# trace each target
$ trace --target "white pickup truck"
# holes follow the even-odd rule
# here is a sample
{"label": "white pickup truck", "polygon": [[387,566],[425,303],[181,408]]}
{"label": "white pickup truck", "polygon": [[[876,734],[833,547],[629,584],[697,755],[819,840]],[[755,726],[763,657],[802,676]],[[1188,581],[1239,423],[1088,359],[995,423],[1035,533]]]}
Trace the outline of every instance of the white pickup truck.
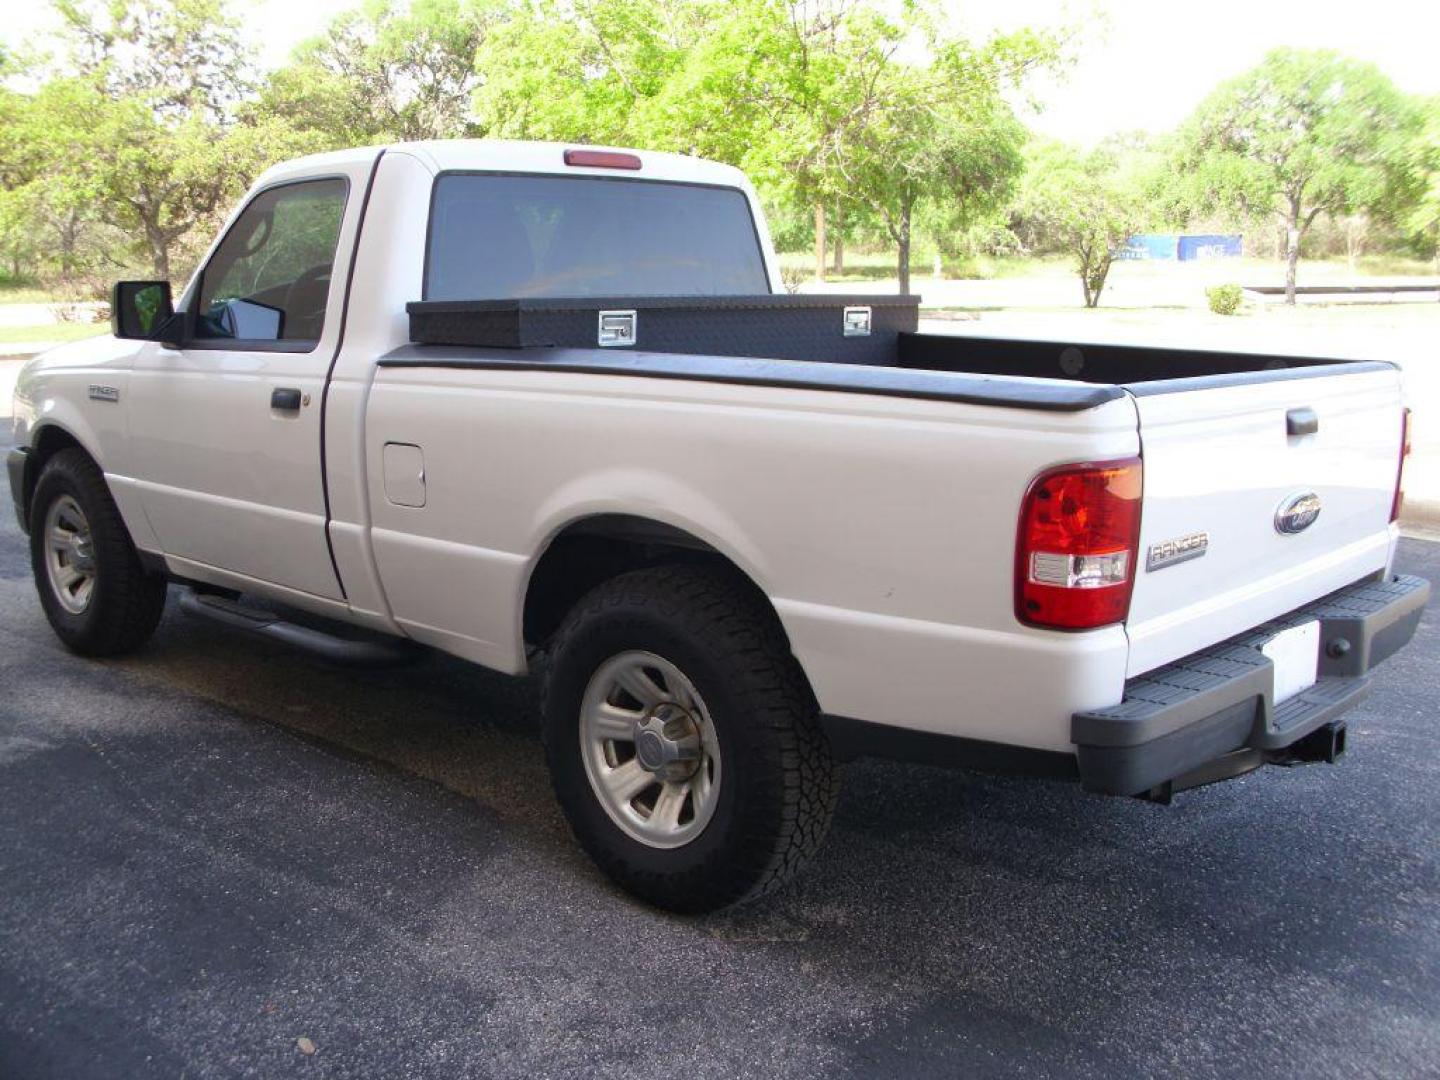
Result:
{"label": "white pickup truck", "polygon": [[[173,310],[168,283],[123,282],[115,288],[112,334],[44,353],[19,375],[9,476],[45,613],[63,643],[83,655],[118,655],[152,635],[173,582],[186,609],[359,663],[389,659],[420,643],[509,674],[540,674],[547,751],[558,798],[581,844],[624,888],[671,910],[703,911],[769,891],[821,843],[837,796],[837,761],[871,754],[1074,778],[1095,792],[1156,798],[1279,760],[1332,760],[1345,748],[1342,714],[1366,689],[1370,670],[1412,637],[1430,584],[1392,573],[1406,426],[1400,371],[1388,364],[891,333],[880,364],[785,358],[783,333],[764,351],[779,275],[755,194],[735,169],[673,155],[460,140],[348,151],[281,164],[264,174],[231,217]],[[411,319],[450,303],[467,319],[561,308],[583,312],[589,343],[476,346],[415,343]],[[670,297],[733,303],[736,350],[646,349],[647,328]],[[869,306],[834,308],[835,348],[871,330]]]}

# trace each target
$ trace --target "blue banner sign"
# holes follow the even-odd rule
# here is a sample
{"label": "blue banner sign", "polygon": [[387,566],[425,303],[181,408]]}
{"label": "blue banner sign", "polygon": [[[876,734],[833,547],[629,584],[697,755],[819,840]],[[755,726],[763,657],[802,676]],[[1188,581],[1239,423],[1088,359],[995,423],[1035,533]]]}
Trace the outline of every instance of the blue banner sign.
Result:
{"label": "blue banner sign", "polygon": [[1129,237],[1125,245],[1116,255],[1117,259],[1151,261],[1194,261],[1207,259],[1239,257],[1242,253],[1242,236],[1238,234],[1183,235],[1177,234],[1136,234]]}

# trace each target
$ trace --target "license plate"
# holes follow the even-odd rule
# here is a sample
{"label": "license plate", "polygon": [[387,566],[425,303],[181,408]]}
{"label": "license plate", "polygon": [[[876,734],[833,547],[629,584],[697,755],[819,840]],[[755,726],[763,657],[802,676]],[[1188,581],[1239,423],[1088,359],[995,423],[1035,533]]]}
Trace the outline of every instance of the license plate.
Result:
{"label": "license plate", "polygon": [[1315,684],[1317,678],[1319,639],[1319,621],[1311,621],[1302,625],[1288,629],[1274,636],[1261,647],[1261,652],[1272,661],[1274,672],[1273,702],[1278,704]]}

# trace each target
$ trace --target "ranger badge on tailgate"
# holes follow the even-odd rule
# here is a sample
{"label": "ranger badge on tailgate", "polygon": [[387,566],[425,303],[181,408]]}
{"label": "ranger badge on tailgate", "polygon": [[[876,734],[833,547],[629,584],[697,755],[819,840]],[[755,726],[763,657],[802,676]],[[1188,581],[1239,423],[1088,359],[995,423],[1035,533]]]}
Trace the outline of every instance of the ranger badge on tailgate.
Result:
{"label": "ranger badge on tailgate", "polygon": [[1203,556],[1208,549],[1209,536],[1207,532],[1198,532],[1184,536],[1155,543],[1150,546],[1147,553],[1146,566],[1147,573]]}

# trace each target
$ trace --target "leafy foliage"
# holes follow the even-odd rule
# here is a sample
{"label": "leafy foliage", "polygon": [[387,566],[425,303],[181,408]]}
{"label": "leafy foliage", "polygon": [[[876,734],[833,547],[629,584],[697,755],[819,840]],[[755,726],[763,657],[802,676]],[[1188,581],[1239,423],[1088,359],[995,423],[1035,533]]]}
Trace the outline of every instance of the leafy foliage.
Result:
{"label": "leafy foliage", "polygon": [[14,95],[6,104],[12,112],[0,150],[0,168],[7,173],[7,203],[24,208],[27,219],[43,231],[42,250],[54,252],[60,279],[73,283],[96,277],[132,260],[145,260],[157,276],[169,277],[171,254],[203,225],[208,228],[270,156],[292,145],[272,124],[239,124],[230,111],[250,89],[250,62],[240,43],[237,25],[217,0],[142,0],[101,3],[96,0],[57,0],[71,74],[53,77],[31,96]]}
{"label": "leafy foliage", "polygon": [[1103,147],[1086,154],[1059,143],[1037,143],[1032,149],[1022,188],[1014,208],[1014,227],[1021,238],[1037,248],[1048,244],[1072,257],[1081,283],[1085,306],[1092,309],[1098,305],[1114,261],[1129,237],[1146,223],[1148,210],[1144,195],[1150,178],[1131,161],[1128,169],[1112,148]]}
{"label": "leafy foliage", "polygon": [[[487,77],[477,96],[477,112],[489,133],[514,137],[588,141],[694,153],[736,163],[755,179],[773,204],[827,204],[845,216],[874,216],[897,247],[902,288],[908,287],[910,240],[917,208],[937,200],[951,204],[961,224],[1002,200],[1019,171],[1024,132],[1004,96],[1033,66],[1051,61],[1058,47],[1038,35],[1015,35],[979,46],[944,34],[923,7],[908,6],[895,18],[873,5],[845,0],[594,0],[573,10],[555,0],[533,0],[490,37],[478,60]],[[904,50],[929,56],[924,64],[898,59]],[[516,56],[530,57],[530,64],[505,62]]]}
{"label": "leafy foliage", "polygon": [[253,72],[241,39],[238,19],[225,8],[224,0],[53,0],[64,24],[63,38],[72,71],[89,79],[110,99],[133,97],[143,100],[158,116],[180,119],[198,114],[211,121],[221,120],[253,87]]}
{"label": "leafy foliage", "polygon": [[1397,200],[1400,223],[1423,253],[1440,261],[1440,97],[1422,103],[1418,125],[1412,139],[1402,150],[1400,156],[1402,175],[1399,182],[1400,194]]}
{"label": "leafy foliage", "polygon": [[0,272],[15,279],[38,274],[83,293],[124,272],[167,276],[194,261],[235,198],[267,164],[298,154],[344,146],[429,138],[509,137],[633,146],[705,156],[740,166],[758,185],[780,244],[791,251],[820,241],[816,268],[849,245],[893,249],[903,289],[915,247],[952,261],[994,252],[1067,252],[1074,258],[1087,305],[1099,303],[1114,255],[1129,233],[1160,220],[1175,226],[1196,215],[1273,219],[1288,228],[1290,281],[1307,231],[1320,220],[1319,242],[1343,229],[1352,255],[1366,238],[1403,236],[1419,252],[1440,252],[1440,102],[1409,102],[1374,68],[1330,53],[1278,50],[1252,72],[1219,86],[1178,134],[1164,170],[1152,140],[1127,134],[1087,152],[1030,141],[1017,113],[1037,72],[1057,71],[1068,63],[1065,34],[1031,29],[974,41],[957,32],[940,0],[359,0],[269,74],[258,71],[232,0],[51,0],[63,23],[53,51],[0,51]]}
{"label": "leafy foliage", "polygon": [[1175,172],[1185,203],[1200,209],[1224,208],[1249,216],[1277,214],[1287,230],[1287,301],[1293,304],[1297,264],[1304,235],[1320,214],[1342,215],[1381,205],[1394,187],[1395,154],[1413,123],[1412,107],[1377,67],[1322,50],[1281,49],[1270,52],[1257,68],[1221,85],[1197,110],[1181,131]]}
{"label": "leafy foliage", "polygon": [[1237,284],[1229,283],[1206,288],[1206,294],[1209,310],[1216,314],[1228,316],[1238,314],[1243,304],[1243,289]]}
{"label": "leafy foliage", "polygon": [[495,26],[508,14],[502,4],[479,0],[417,0],[405,5],[396,0],[370,0],[363,8],[342,13],[318,36],[303,43],[290,64],[273,73],[263,91],[256,114],[279,118],[306,135],[310,145],[326,149],[383,142],[479,136],[485,131],[473,116],[472,95],[481,82],[475,56]]}

